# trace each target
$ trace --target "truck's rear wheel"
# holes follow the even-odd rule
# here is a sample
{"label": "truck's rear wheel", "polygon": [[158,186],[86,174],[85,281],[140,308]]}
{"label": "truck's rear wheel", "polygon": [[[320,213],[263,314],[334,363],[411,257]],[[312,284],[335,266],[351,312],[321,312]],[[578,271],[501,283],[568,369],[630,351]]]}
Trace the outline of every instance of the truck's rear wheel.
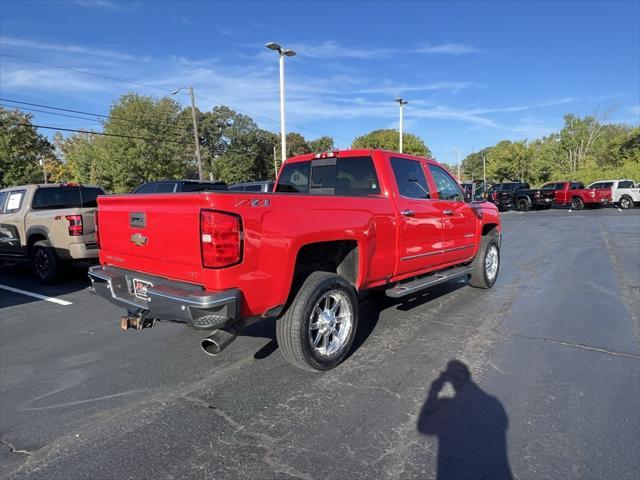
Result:
{"label": "truck's rear wheel", "polygon": [[621,209],[629,209],[633,207],[634,206],[634,202],[633,201],[630,197],[625,195],[620,198],[619,204]]}
{"label": "truck's rear wheel", "polygon": [[495,283],[499,272],[500,256],[500,251],[498,243],[495,237],[491,236],[483,236],[481,242],[478,252],[472,264],[472,272],[469,276],[469,282],[471,286],[486,289],[491,288]]}
{"label": "truck's rear wheel", "polygon": [[571,208],[574,210],[582,210],[584,207],[584,203],[582,199],[578,197],[573,197],[571,201]]}
{"label": "truck's rear wheel", "polygon": [[32,271],[39,281],[44,284],[54,284],[60,282],[67,274],[70,266],[69,262],[63,260],[58,257],[48,241],[38,241],[31,248],[30,256]]}
{"label": "truck's rear wheel", "polygon": [[349,352],[353,342],[358,320],[358,303],[355,289],[341,276],[327,272],[313,272],[305,281],[284,315],[276,322],[276,332],[278,344],[285,359],[294,366],[308,371],[327,370],[335,367],[343,361]]}

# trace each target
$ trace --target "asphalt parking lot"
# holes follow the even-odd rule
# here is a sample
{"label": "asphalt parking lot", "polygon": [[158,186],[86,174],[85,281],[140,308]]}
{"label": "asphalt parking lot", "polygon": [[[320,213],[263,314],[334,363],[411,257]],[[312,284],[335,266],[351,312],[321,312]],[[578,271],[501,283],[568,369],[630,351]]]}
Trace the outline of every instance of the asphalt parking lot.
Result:
{"label": "asphalt parking lot", "polygon": [[[636,479],[640,466],[640,209],[621,212],[614,208],[579,212],[560,210],[503,214],[502,264],[498,282],[491,291],[475,290],[462,281],[451,281],[403,303],[372,294],[361,300],[361,327],[352,356],[336,370],[314,375],[290,367],[278,353],[273,322],[254,325],[219,357],[206,357],[199,348],[202,333],[169,322],[141,332],[119,330],[120,310],[88,292],[83,270],[76,270],[73,280],[55,287],[41,287],[23,270],[0,271],[0,477],[15,479],[189,478],[206,479],[420,479],[495,478],[538,479]],[[15,288],[63,301],[56,303],[15,292]]]}

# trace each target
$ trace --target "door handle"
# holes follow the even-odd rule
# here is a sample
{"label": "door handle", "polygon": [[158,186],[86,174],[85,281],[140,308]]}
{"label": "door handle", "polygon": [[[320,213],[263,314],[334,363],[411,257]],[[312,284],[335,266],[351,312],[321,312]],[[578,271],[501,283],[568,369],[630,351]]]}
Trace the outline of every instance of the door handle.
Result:
{"label": "door handle", "polygon": [[449,216],[453,215],[453,210],[449,209],[445,209],[443,212],[443,214]]}
{"label": "door handle", "polygon": [[415,212],[413,210],[407,209],[406,210],[402,210],[400,213],[404,216],[410,217],[414,217],[415,216]]}

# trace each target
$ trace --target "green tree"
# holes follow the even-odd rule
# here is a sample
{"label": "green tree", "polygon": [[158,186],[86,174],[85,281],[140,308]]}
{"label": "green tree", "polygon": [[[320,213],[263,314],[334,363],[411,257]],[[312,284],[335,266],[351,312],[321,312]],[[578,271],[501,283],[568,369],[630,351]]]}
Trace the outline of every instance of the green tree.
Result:
{"label": "green tree", "polygon": [[[391,129],[379,129],[354,139],[352,146],[353,149],[381,149],[393,151],[398,151],[399,147],[399,134],[397,130]],[[425,145],[424,141],[414,134],[403,132],[403,149],[404,153],[431,158],[432,154],[429,148]]]}
{"label": "green tree", "polygon": [[225,106],[216,107],[210,112],[204,113],[202,119],[201,142],[207,150],[213,176],[228,183],[233,183],[274,178],[275,174],[273,164],[273,149],[278,138],[275,134],[260,129],[250,117],[240,114]]}
{"label": "green tree", "polygon": [[23,184],[43,182],[43,171],[39,160],[44,160],[46,165],[58,162],[53,152],[53,147],[46,137],[38,133],[36,129],[32,124],[32,115],[16,110],[10,110],[0,107],[0,186],[11,186]]}
{"label": "green tree", "polygon": [[466,178],[475,180],[479,180],[483,179],[484,172],[483,167],[483,161],[487,156],[491,150],[491,146],[478,152],[473,153],[468,155],[462,162],[462,169]]}
{"label": "green tree", "polygon": [[333,138],[327,136],[323,136],[316,139],[307,142],[309,149],[311,153],[320,153],[335,150],[335,146]]}
{"label": "green tree", "polygon": [[519,180],[528,183],[531,179],[531,153],[525,141],[512,142],[510,141],[501,141],[487,153],[487,173],[488,177],[495,181],[499,181]]}
{"label": "green tree", "polygon": [[188,123],[179,104],[170,98],[155,99],[151,97],[134,94],[127,94],[114,103],[110,111],[109,118],[104,124],[103,132],[110,135],[94,139],[91,148],[86,143],[87,138],[74,139],[80,150],[91,155],[91,165],[87,167],[87,161],[75,157],[71,162],[79,176],[84,177],[89,171],[89,176],[102,186],[115,192],[126,192],[145,181],[167,178],[175,178],[194,177],[196,170],[193,139],[188,128]]}

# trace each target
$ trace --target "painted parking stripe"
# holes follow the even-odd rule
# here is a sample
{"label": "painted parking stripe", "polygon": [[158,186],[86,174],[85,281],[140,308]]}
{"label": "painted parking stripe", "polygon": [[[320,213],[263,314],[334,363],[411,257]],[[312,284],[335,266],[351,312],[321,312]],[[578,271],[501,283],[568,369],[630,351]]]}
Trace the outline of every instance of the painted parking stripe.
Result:
{"label": "painted parking stripe", "polygon": [[35,293],[0,284],[0,288],[5,290],[29,296],[64,306],[72,305],[72,302],[67,301],[55,298],[49,297]]}

